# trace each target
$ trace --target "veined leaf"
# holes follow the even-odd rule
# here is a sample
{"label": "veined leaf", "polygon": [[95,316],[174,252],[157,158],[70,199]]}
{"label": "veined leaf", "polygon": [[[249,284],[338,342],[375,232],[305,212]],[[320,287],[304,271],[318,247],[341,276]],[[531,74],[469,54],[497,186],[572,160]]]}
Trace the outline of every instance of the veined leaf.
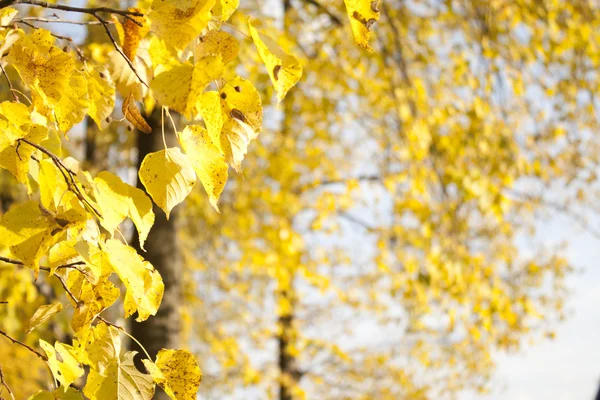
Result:
{"label": "veined leaf", "polygon": [[33,395],[27,400],[83,400],[82,394],[73,387],[68,387],[66,391],[63,390],[63,388],[56,388],[53,392],[45,391],[39,391]]}
{"label": "veined leaf", "polygon": [[37,327],[49,319],[54,315],[59,312],[63,309],[62,303],[58,302],[53,303],[48,305],[43,305],[39,307],[31,318],[29,322],[29,327],[26,333],[29,333]]}
{"label": "veined leaf", "polygon": [[146,359],[142,361],[156,383],[174,400],[195,400],[202,378],[202,374],[193,354],[188,351],[184,350],[161,349],[157,356],[156,363]]}
{"label": "veined leaf", "polygon": [[83,391],[85,396],[91,400],[151,400],[154,394],[154,383],[150,375],[140,373],[135,367],[133,361],[136,352],[126,352],[122,360],[118,358],[114,359],[105,369],[103,374],[92,368]]}
{"label": "veined leaf", "polygon": [[140,179],[147,191],[158,206],[165,211],[168,219],[172,209],[183,201],[191,191],[196,181],[194,169],[186,155],[182,153],[178,148],[170,148],[168,149],[148,154],[144,159],[140,167],[139,174]]}
{"label": "veined leaf", "polygon": [[139,110],[136,105],[133,96],[131,92],[123,102],[122,107],[122,111],[126,119],[137,129],[145,133],[151,133],[152,129],[145,120],[142,116]]}
{"label": "veined leaf", "polygon": [[217,204],[219,197],[223,190],[228,178],[228,168],[223,155],[219,149],[214,145],[209,136],[207,131],[203,127],[196,125],[189,125],[178,136],[181,144],[186,154],[190,160],[196,173],[208,195],[211,203],[216,210],[219,211]]}
{"label": "veined leaf", "polygon": [[167,45],[172,46],[178,50],[184,49],[190,41],[199,35],[207,26],[211,16],[211,8],[215,5],[215,0],[199,0],[195,1],[175,0],[154,0],[152,4],[152,11],[149,16],[152,22],[152,30],[159,37],[164,40]]}
{"label": "veined leaf", "polygon": [[151,315],[155,315],[160,305],[164,291],[164,285],[160,274],[132,248],[114,239],[110,239],[102,247],[109,259],[114,270],[125,285],[127,289],[124,304],[126,318],[137,311],[138,313],[137,321],[144,321]]}
{"label": "veined leaf", "polygon": [[67,391],[69,386],[77,379],[83,375],[84,371],[80,365],[75,355],[76,354],[73,347],[56,341],[55,346],[53,346],[42,339],[39,340],[40,345],[48,357],[48,363],[55,379],[60,382],[65,392]]}

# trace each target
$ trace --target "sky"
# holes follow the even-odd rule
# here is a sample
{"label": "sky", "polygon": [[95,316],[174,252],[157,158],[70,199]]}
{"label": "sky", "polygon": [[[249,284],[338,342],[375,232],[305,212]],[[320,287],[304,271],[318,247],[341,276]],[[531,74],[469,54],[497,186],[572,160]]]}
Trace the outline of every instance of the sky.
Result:
{"label": "sky", "polygon": [[573,292],[568,303],[571,316],[556,329],[556,340],[546,340],[530,346],[524,346],[518,354],[497,356],[497,371],[493,378],[493,394],[485,396],[473,396],[465,394],[460,400],[536,400],[540,399],[553,400],[593,399],[600,383],[600,269],[597,264],[600,254],[600,241],[587,234],[566,218],[558,216],[549,221],[540,223],[540,239],[547,243],[555,243],[565,238],[569,239],[570,244],[567,254],[572,263],[582,270],[574,274],[569,281]]}

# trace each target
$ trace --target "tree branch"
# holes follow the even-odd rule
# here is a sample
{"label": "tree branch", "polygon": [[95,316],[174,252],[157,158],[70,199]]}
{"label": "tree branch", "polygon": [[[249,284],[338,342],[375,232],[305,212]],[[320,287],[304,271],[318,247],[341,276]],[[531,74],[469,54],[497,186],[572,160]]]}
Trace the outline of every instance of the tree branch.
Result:
{"label": "tree branch", "polygon": [[[108,26],[108,22],[96,14],[94,12],[93,16],[101,23],[114,47],[119,54],[123,57],[138,79],[138,80],[148,88],[149,88],[148,84],[142,79],[133,65],[132,61],[128,58],[116,42],[114,37]],[[132,19],[136,23],[141,26],[140,23]]]}
{"label": "tree branch", "polygon": [[0,393],[2,387],[6,388],[12,400],[15,400],[15,398],[12,391],[6,382],[4,376],[1,366],[0,367]]}
{"label": "tree branch", "polygon": [[39,352],[28,345],[22,342],[11,337],[6,333],[4,331],[0,330],[0,335],[4,336],[15,344],[19,344],[33,353],[43,360],[48,362],[48,357]]}
{"label": "tree branch", "polygon": [[330,19],[335,25],[339,26],[343,25],[343,24],[339,17],[337,16],[326,7],[316,0],[304,0],[302,1],[308,4],[313,5],[327,15]]}
{"label": "tree branch", "polygon": [[10,80],[6,71],[0,62],[0,68],[2,72],[5,77],[9,87],[10,92],[11,92],[16,102],[19,102],[19,99],[17,95],[14,91],[14,88],[11,81]]}
{"label": "tree branch", "polygon": [[[70,12],[75,12],[89,14],[94,16],[98,13],[102,12],[119,15],[126,17],[135,16],[142,16],[145,14],[135,11],[123,10],[106,7],[77,7],[58,4],[54,4],[43,1],[35,0],[4,0],[0,2],[0,9],[11,5],[24,4],[38,6],[44,8],[53,9]],[[142,23],[136,22],[139,26]]]}

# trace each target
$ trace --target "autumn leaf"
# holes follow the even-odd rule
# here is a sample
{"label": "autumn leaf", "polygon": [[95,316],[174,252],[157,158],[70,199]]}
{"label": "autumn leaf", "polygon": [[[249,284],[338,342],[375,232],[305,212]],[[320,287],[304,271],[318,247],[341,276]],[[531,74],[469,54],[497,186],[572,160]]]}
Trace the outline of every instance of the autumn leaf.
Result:
{"label": "autumn leaf", "polygon": [[85,386],[83,390],[84,395],[91,400],[104,400],[108,399],[119,400],[151,400],[154,394],[154,384],[151,376],[139,372],[134,365],[133,359],[137,352],[129,352],[124,354],[122,359],[118,358],[113,359],[110,364],[106,367],[102,373],[95,369],[91,369]]}
{"label": "autumn leaf", "polygon": [[108,276],[100,276],[93,284],[89,279],[87,275],[77,271],[73,271],[68,274],[67,285],[77,300],[77,303],[73,303],[74,310],[71,322],[71,326],[74,332],[78,334],[89,328],[94,321],[102,312],[113,304],[119,299],[120,291],[108,278]]}
{"label": "autumn leaf", "polygon": [[279,103],[283,100],[288,91],[298,82],[302,75],[302,67],[297,58],[287,53],[271,38],[258,32],[249,18],[248,23],[250,33],[258,52],[266,67],[270,78],[277,92]]}
{"label": "autumn leaf", "polygon": [[[141,39],[145,37],[150,28],[148,18],[145,16],[130,16],[124,20],[122,25],[123,29],[123,38],[122,45],[124,54],[131,60],[135,58]],[[142,12],[142,9],[131,7],[127,11],[136,12]]]}
{"label": "autumn leaf", "polygon": [[61,388],[56,388],[53,392],[43,391],[39,391],[33,395],[27,400],[83,400],[82,394],[73,387],[67,387],[66,391]]}
{"label": "autumn leaf", "polygon": [[12,173],[18,181],[24,183],[26,181],[30,166],[30,157],[38,152],[35,147],[20,140],[24,139],[35,144],[42,142],[48,135],[48,129],[41,125],[34,123],[31,118],[31,114],[29,110],[24,104],[12,102],[2,102],[0,105],[0,131],[2,131],[2,135],[0,135],[0,167],[6,169]]}
{"label": "autumn leaf", "polygon": [[88,115],[92,118],[99,128],[102,128],[106,118],[111,115],[115,105],[115,88],[110,75],[107,69],[103,67],[96,69],[88,63],[87,72]]}
{"label": "autumn leaf", "polygon": [[156,383],[174,400],[192,400],[196,399],[198,390],[202,379],[202,374],[193,354],[185,350],[160,349],[155,364],[150,360],[144,359],[143,362],[146,368]]}
{"label": "autumn leaf", "polygon": [[73,341],[73,346],[77,352],[77,356],[80,361],[101,374],[120,356],[122,347],[119,330],[113,326],[108,325],[100,320],[96,325],[84,330],[77,334],[77,339]]}
{"label": "autumn leaf", "polygon": [[380,13],[378,6],[379,0],[344,0],[346,5],[348,15],[351,23],[351,27],[356,43],[365,50],[372,51],[373,50],[369,43],[370,37],[370,30],[373,24],[379,20]]}
{"label": "autumn leaf", "polygon": [[199,179],[209,196],[210,202],[217,212],[219,211],[217,204],[219,197],[222,192],[227,181],[228,174],[227,173],[228,168],[223,155],[211,140],[206,129],[197,125],[189,125],[178,136],[184,151],[188,157]]}
{"label": "autumn leaf", "polygon": [[194,117],[198,112],[196,104],[205,88],[213,81],[221,77],[223,73],[223,64],[220,56],[207,56],[199,60],[193,65],[188,62],[178,65],[158,74],[152,82],[150,86],[157,100],[162,104],[183,114],[189,118]]}
{"label": "autumn leaf", "polygon": [[135,103],[132,92],[127,97],[123,102],[122,107],[122,111],[126,119],[137,129],[145,133],[151,133],[152,129],[145,120],[142,116],[140,112]]}
{"label": "autumn leaf", "polygon": [[145,321],[150,315],[155,315],[160,305],[164,291],[164,285],[160,275],[149,262],[145,261],[134,249],[114,239],[109,239],[101,248],[107,256],[112,267],[124,284],[127,290],[124,302],[125,312],[125,317],[128,317],[137,311],[138,315],[135,321]]}
{"label": "autumn leaf", "polygon": [[200,34],[207,26],[211,16],[210,12],[215,3],[215,0],[182,1],[179,0],[154,0],[152,4],[152,10],[149,16],[152,22],[152,31],[168,45],[173,47],[178,50],[182,50],[189,42]]}
{"label": "autumn leaf", "polygon": [[224,22],[228,20],[233,14],[239,6],[239,0],[216,0],[214,7],[212,9],[212,17],[219,22]]}
{"label": "autumn leaf", "polygon": [[237,58],[240,48],[238,41],[229,33],[222,31],[211,30],[204,36],[199,38],[198,42],[194,50],[194,55],[196,60],[199,60],[206,56],[211,55],[213,56],[220,55],[223,63],[225,65]]}
{"label": "autumn leaf", "polygon": [[55,302],[48,305],[43,305],[39,307],[31,318],[29,322],[29,326],[27,332],[28,334],[32,331],[38,326],[42,324],[53,316],[57,313],[61,311],[63,307],[61,302]]}
{"label": "autumn leaf", "polygon": [[191,191],[196,181],[194,169],[187,156],[180,151],[179,148],[169,148],[161,151],[148,154],[144,159],[140,167],[139,174],[140,180],[156,204],[166,213],[167,220],[172,209],[183,201]]}
{"label": "autumn leaf", "polygon": [[103,171],[94,179],[95,189],[95,195],[98,205],[101,210],[103,226],[110,232],[114,232],[127,216],[133,221],[138,231],[140,243],[140,247],[144,250],[144,243],[153,224],[155,217],[152,207],[152,203],[149,197],[141,190],[125,183],[117,176],[109,172]]}
{"label": "autumn leaf", "polygon": [[58,342],[53,346],[42,339],[39,340],[40,345],[48,357],[48,364],[55,379],[60,382],[65,392],[67,391],[69,386],[77,379],[83,375],[84,371],[80,365],[76,357],[74,348],[68,345]]}

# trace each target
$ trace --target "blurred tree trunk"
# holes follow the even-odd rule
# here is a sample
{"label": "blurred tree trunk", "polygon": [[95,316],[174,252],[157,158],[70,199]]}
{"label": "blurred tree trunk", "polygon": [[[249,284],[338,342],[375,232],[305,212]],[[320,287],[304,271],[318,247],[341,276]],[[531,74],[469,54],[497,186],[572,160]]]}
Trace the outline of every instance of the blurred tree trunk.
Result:
{"label": "blurred tree trunk", "polygon": [[[161,305],[156,316],[150,318],[146,321],[139,323],[132,320],[131,327],[131,334],[141,343],[153,358],[161,348],[179,348],[181,324],[179,309],[182,290],[181,254],[178,246],[176,224],[178,213],[177,207],[172,211],[169,220],[161,209],[154,204],[155,222],[145,243],[145,252],[139,248],[138,232],[134,233],[131,245],[158,270],[164,282],[165,290]],[[164,149],[163,139],[161,132],[161,109],[157,107],[147,121],[153,130],[151,134],[138,133],[138,170],[145,156],[150,153]],[[169,147],[176,146],[176,138],[170,120],[165,126],[165,138]],[[155,400],[169,399],[159,387],[154,397]],[[138,177],[137,187],[145,190]],[[132,348],[138,347],[132,342]]]}
{"label": "blurred tree trunk", "polygon": [[[297,357],[291,353],[291,349],[297,340],[297,334],[295,324],[295,316],[296,294],[294,289],[295,273],[296,265],[289,265],[286,261],[286,265],[281,267],[286,269],[286,278],[284,282],[280,282],[280,287],[276,294],[277,304],[289,304],[278,314],[278,327],[277,331],[278,351],[278,364],[280,380],[279,400],[294,400],[293,394],[294,390],[299,384],[302,374],[299,368]],[[283,108],[283,120],[280,132],[281,145],[285,144],[285,139],[290,133],[290,129],[293,123],[293,111],[294,97],[291,93],[286,99]],[[290,13],[292,8],[291,0],[283,0],[283,20],[284,34],[288,33]],[[288,217],[292,219],[293,215]]]}

